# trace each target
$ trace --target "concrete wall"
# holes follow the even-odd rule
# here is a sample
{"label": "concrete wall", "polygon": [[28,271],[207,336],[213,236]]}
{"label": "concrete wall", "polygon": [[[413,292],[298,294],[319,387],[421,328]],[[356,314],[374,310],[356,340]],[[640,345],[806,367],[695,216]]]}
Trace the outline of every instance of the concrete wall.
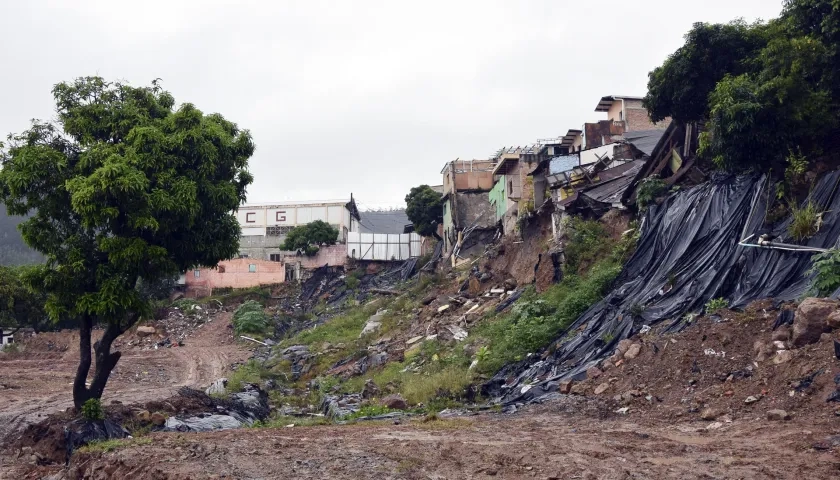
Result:
{"label": "concrete wall", "polygon": [[507,202],[506,187],[507,181],[505,176],[501,175],[491,191],[489,192],[488,197],[491,204],[494,208],[496,221],[497,220],[501,219],[504,215],[508,207]]}
{"label": "concrete wall", "polygon": [[457,191],[472,190],[482,190],[486,191],[491,189],[494,183],[492,171],[496,163],[491,160],[456,160],[447,164],[442,173],[443,177],[443,194]]}
{"label": "concrete wall", "polygon": [[[201,268],[186,272],[186,291],[201,292],[198,296],[211,295],[214,288],[246,288],[255,286],[281,283],[285,281],[285,267],[283,263],[249,258],[240,258],[220,262],[217,268]],[[255,271],[251,271],[252,266]]]}

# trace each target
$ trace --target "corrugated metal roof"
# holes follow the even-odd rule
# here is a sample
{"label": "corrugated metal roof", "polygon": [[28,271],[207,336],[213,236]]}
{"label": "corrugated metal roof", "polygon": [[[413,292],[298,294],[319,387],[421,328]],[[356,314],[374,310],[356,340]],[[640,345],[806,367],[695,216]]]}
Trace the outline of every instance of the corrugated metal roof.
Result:
{"label": "corrugated metal roof", "polygon": [[648,156],[652,155],[653,150],[666,130],[662,129],[654,129],[650,130],[645,130],[630,132],[626,132],[623,136],[626,141],[634,146]]}
{"label": "corrugated metal roof", "polygon": [[404,209],[399,210],[385,211],[368,211],[360,212],[361,219],[359,221],[361,233],[399,234],[403,233],[405,226],[411,223],[406,214]]}
{"label": "corrugated metal roof", "polygon": [[623,193],[630,184],[636,174],[641,169],[645,162],[636,160],[599,173],[600,182],[582,192],[583,195],[593,200],[601,203],[614,204],[620,202]]}
{"label": "corrugated metal roof", "polygon": [[579,165],[579,155],[562,155],[553,157],[550,161],[549,173],[554,174],[564,172],[570,170]]}

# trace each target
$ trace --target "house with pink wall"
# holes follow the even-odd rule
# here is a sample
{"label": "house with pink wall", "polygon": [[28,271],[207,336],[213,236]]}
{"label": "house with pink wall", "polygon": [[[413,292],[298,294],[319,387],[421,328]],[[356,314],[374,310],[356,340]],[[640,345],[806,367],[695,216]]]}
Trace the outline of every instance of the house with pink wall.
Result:
{"label": "house with pink wall", "polygon": [[213,268],[200,267],[187,272],[185,276],[186,293],[188,297],[198,298],[212,295],[213,289],[224,288],[248,288],[263,285],[269,285],[283,283],[287,281],[295,281],[301,278],[301,270],[313,269],[323,266],[344,266],[347,260],[346,253],[346,245],[323,246],[316,255],[311,257],[294,255],[289,255],[282,257],[281,261],[274,261],[251,258],[238,258],[219,262],[218,266]]}

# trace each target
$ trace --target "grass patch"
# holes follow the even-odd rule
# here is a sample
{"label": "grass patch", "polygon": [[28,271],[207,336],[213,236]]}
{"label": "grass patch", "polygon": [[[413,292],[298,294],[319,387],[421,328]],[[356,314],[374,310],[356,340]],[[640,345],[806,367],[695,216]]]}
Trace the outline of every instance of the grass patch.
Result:
{"label": "grass patch", "polygon": [[822,216],[822,212],[818,208],[812,201],[808,201],[808,203],[803,207],[796,206],[795,204],[791,205],[791,222],[788,226],[788,234],[796,241],[801,241],[809,238],[816,234],[819,230]]}
{"label": "grass patch", "polygon": [[609,258],[594,264],[586,276],[569,275],[560,282],[539,296],[531,294],[519,301],[509,313],[496,320],[490,321],[478,327],[477,335],[490,341],[489,352],[484,355],[477,367],[483,373],[494,373],[507,363],[521,360],[529,353],[533,353],[547,346],[574,322],[587,309],[602,298],[620,271],[620,264]]}
{"label": "grass patch", "polygon": [[260,384],[263,379],[271,378],[271,373],[259,363],[253,360],[250,360],[243,364],[229,375],[226,390],[231,393],[237,392],[241,391],[244,385],[249,383]]}
{"label": "grass patch", "polygon": [[401,390],[407,402],[414,404],[422,403],[427,404],[438,398],[451,399],[462,399],[467,388],[472,382],[471,374],[464,369],[460,369],[452,366],[433,373],[409,374],[403,376]]}
{"label": "grass patch", "polygon": [[78,452],[87,454],[96,453],[105,453],[114,451],[118,449],[139,445],[147,445],[152,443],[152,439],[148,437],[142,437],[140,438],[112,439],[92,442],[79,448]]}

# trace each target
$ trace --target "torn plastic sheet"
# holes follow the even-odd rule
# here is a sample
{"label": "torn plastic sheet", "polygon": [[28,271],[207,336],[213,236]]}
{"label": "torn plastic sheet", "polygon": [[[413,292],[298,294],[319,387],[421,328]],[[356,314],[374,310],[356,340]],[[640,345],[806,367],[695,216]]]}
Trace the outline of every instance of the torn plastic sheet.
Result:
{"label": "torn plastic sheet", "polygon": [[[555,343],[548,347],[549,356],[533,355],[519,363],[508,365],[484,385],[483,392],[498,402],[507,404],[532,401],[557,390],[560,380],[585,378],[587,369],[613,352],[618,341],[633,335],[644,325],[664,324],[663,333],[681,330],[692,315],[701,312],[709,299],[721,297],[727,299],[732,307],[740,309],[756,299],[773,298],[778,302],[794,300],[807,291],[811,283],[807,274],[813,253],[792,252],[761,248],[744,248],[737,243],[750,235],[770,234],[780,242],[795,243],[787,234],[788,219],[768,229],[764,224],[768,201],[776,196],[765,176],[751,175],[739,176],[718,174],[705,183],[670,196],[663,204],[651,207],[643,219],[641,235],[635,252],[626,264],[609,294],[581,315],[566,331],[578,333],[568,339],[564,331]],[[802,245],[823,248],[833,248],[840,234],[840,197],[838,186],[840,171],[822,176],[810,197],[824,214],[819,232]],[[523,392],[521,387],[532,383],[533,387]],[[642,314],[634,316],[629,313],[641,309]]]}

